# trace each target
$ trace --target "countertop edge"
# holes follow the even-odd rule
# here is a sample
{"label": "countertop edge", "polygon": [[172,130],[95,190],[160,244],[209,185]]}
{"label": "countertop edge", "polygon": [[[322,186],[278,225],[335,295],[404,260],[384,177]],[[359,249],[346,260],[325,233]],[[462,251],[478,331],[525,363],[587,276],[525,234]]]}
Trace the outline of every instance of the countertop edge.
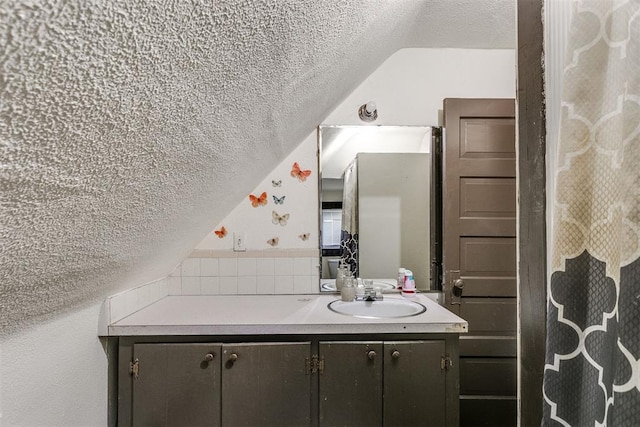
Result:
{"label": "countertop edge", "polygon": [[[283,296],[282,311],[274,315],[273,310],[256,314],[254,319],[250,319],[245,316],[234,319],[233,311],[220,314],[213,311],[203,317],[201,314],[208,311],[213,300],[171,297],[161,300],[120,321],[111,324],[100,332],[100,336],[188,336],[281,335],[358,334],[465,334],[469,331],[467,322],[428,298],[420,298],[421,302],[428,307],[429,316],[422,319],[414,317],[405,321],[401,319],[365,321],[326,311],[326,302],[333,300],[334,296],[296,296]],[[235,307],[242,311],[255,309],[255,297],[246,299],[241,296],[224,298],[225,307]],[[191,310],[198,312],[198,307],[200,316],[191,316]],[[271,296],[271,308],[275,297],[279,302],[278,296]]]}
{"label": "countertop edge", "polygon": [[466,324],[462,323],[428,324],[405,324],[378,323],[374,324],[302,324],[288,325],[278,324],[266,325],[262,324],[248,325],[146,325],[126,326],[110,325],[108,331],[108,336],[168,336],[173,335],[186,336],[214,335],[218,336],[233,335],[305,335],[328,334],[403,333],[467,333]]}

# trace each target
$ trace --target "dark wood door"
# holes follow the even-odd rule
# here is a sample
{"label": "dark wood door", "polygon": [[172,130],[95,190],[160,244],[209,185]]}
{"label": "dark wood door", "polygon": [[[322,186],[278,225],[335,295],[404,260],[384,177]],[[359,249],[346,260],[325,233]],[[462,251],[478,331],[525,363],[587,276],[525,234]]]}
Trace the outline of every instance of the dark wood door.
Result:
{"label": "dark wood door", "polygon": [[133,379],[132,425],[137,427],[142,426],[220,426],[221,421],[220,412],[220,345],[203,343],[177,344],[155,344],[134,344],[134,357],[138,362],[138,377]]}
{"label": "dark wood door", "polygon": [[320,426],[382,426],[382,393],[383,347],[381,342],[319,342],[319,358],[324,361],[324,368],[319,377],[320,402],[319,406],[320,416]]}
{"label": "dark wood door", "polygon": [[444,99],[445,144],[444,148],[443,195],[443,261],[444,279],[443,288],[446,307],[469,322],[469,333],[460,340],[461,425],[516,425],[516,323],[517,319],[516,282],[516,204],[515,99]]}
{"label": "dark wood door", "polygon": [[384,342],[384,426],[445,426],[446,420],[446,411],[445,388],[446,371],[441,368],[441,356],[445,355],[445,342],[438,340],[431,341],[412,341]]}
{"label": "dark wood door", "polygon": [[224,344],[222,352],[222,425],[227,426],[307,426],[311,424],[311,378],[306,369],[306,359],[310,357],[311,342],[294,343],[260,343]]}

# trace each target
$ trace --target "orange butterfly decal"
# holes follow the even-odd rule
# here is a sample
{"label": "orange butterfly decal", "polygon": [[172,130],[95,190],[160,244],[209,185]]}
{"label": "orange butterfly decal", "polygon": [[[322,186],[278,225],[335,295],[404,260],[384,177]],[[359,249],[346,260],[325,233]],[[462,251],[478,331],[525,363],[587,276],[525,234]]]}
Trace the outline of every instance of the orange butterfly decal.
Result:
{"label": "orange butterfly decal", "polygon": [[267,194],[268,193],[264,192],[258,197],[252,194],[249,195],[249,198],[253,207],[263,206],[267,204]]}
{"label": "orange butterfly decal", "polygon": [[293,162],[293,167],[291,171],[291,176],[298,178],[298,180],[303,182],[306,181],[306,178],[311,175],[312,170],[301,170],[299,165],[297,162]]}
{"label": "orange butterfly decal", "polygon": [[223,225],[220,230],[214,230],[214,232],[218,237],[219,238],[223,238],[227,235],[227,231],[225,227]]}

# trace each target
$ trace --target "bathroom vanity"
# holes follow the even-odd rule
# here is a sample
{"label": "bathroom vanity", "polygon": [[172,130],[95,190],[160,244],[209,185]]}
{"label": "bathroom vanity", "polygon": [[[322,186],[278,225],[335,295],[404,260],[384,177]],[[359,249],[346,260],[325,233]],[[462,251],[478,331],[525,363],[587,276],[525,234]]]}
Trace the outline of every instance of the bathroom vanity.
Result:
{"label": "bathroom vanity", "polygon": [[404,425],[456,426],[459,422],[459,402],[458,334],[467,332],[467,322],[448,311],[422,293],[415,301],[427,310],[411,317],[396,317],[395,308],[381,310],[382,304],[402,306],[406,302],[398,295],[386,295],[383,301],[352,303],[369,304],[368,308],[358,307],[358,317],[329,310],[328,305],[340,297],[335,294],[307,295],[215,296],[169,296],[109,326],[108,336],[118,337],[117,419],[120,426],[159,425],[267,426]]}

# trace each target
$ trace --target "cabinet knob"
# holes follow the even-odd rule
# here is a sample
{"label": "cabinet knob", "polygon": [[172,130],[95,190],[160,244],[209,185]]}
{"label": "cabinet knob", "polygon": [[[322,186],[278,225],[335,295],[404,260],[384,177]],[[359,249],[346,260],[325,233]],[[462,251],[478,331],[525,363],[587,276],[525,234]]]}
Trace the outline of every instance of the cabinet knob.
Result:
{"label": "cabinet knob", "polygon": [[374,360],[377,354],[375,351],[372,350],[367,353],[367,357],[371,360]]}
{"label": "cabinet knob", "polygon": [[398,359],[400,356],[400,352],[397,350],[393,350],[391,354],[391,357],[394,359]]}
{"label": "cabinet knob", "polygon": [[228,360],[232,362],[234,362],[238,360],[238,355],[235,353],[231,353],[229,356]]}
{"label": "cabinet knob", "polygon": [[209,353],[205,355],[204,360],[208,362],[209,362],[213,361],[214,357],[214,353]]}

